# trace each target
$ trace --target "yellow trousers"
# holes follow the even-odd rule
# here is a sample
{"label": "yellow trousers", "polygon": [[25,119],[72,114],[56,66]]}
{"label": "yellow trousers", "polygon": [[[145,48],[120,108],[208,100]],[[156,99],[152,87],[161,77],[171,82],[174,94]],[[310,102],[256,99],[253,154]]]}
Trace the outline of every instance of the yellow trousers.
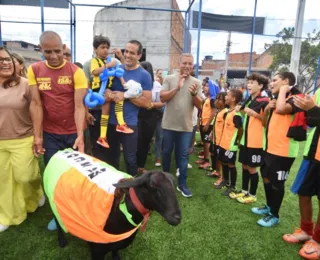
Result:
{"label": "yellow trousers", "polygon": [[27,213],[33,212],[37,209],[39,201],[44,195],[42,189],[40,171],[38,161],[34,156],[32,151],[33,137],[27,137],[27,138],[7,140],[0,140],[0,224],[5,225],[18,225],[24,221],[27,217]]}

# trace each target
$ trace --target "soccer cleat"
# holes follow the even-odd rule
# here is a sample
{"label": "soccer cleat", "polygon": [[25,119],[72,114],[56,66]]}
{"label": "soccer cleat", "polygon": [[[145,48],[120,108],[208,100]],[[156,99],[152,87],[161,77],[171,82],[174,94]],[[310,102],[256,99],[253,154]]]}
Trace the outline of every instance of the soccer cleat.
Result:
{"label": "soccer cleat", "polygon": [[247,194],[245,193],[241,190],[239,191],[235,191],[229,194],[229,197],[232,199],[236,199],[242,197],[243,197]]}
{"label": "soccer cleat", "polygon": [[188,163],[187,167],[188,169],[192,169],[192,165]]}
{"label": "soccer cleat", "polygon": [[249,204],[253,203],[257,201],[257,198],[256,197],[249,194],[246,194],[246,195],[242,197],[238,197],[237,200],[239,202],[243,204]]}
{"label": "soccer cleat", "polygon": [[213,186],[218,185],[223,181],[223,179],[221,176],[217,181],[213,183]]}
{"label": "soccer cleat", "polygon": [[283,240],[289,243],[293,243],[294,244],[298,243],[305,242],[311,239],[311,236],[309,235],[304,231],[300,228],[295,228],[294,232],[291,234],[287,234],[283,235]]}
{"label": "soccer cleat", "polygon": [[216,185],[214,183],[214,188],[217,189],[222,189],[229,188],[230,185],[231,184],[225,181],[221,181],[220,183]]}
{"label": "soccer cleat", "polygon": [[57,224],[55,220],[56,219],[52,219],[48,224],[47,228],[50,232],[51,231],[57,230]]}
{"label": "soccer cleat", "polygon": [[44,206],[46,200],[44,194],[38,202],[38,206],[40,207]]}
{"label": "soccer cleat", "polygon": [[104,137],[99,137],[97,141],[97,143],[105,148],[109,148],[110,147],[106,138]]}
{"label": "soccer cleat", "polygon": [[130,128],[126,125],[128,124],[124,124],[122,125],[117,125],[116,130],[117,132],[121,132],[127,134],[132,134],[134,131]]}
{"label": "soccer cleat", "polygon": [[257,221],[257,224],[263,227],[272,227],[280,223],[280,219],[275,217],[270,213],[268,214],[263,218]]}
{"label": "soccer cleat", "polygon": [[302,247],[299,252],[299,255],[305,259],[315,260],[320,258],[320,246],[317,242],[312,239],[307,241],[306,241],[304,245]]}
{"label": "soccer cleat", "polygon": [[209,177],[215,177],[220,178],[221,177],[220,173],[216,171],[211,171],[213,172],[208,172],[207,175]]}
{"label": "soccer cleat", "polygon": [[255,207],[251,209],[252,213],[259,215],[265,215],[270,213],[270,206],[269,208],[266,204],[264,207]]}
{"label": "soccer cleat", "polygon": [[177,190],[180,192],[181,192],[182,195],[187,198],[192,197],[192,193],[191,192],[187,187],[183,186],[177,186]]}
{"label": "soccer cleat", "polygon": [[160,167],[161,166],[161,162],[160,159],[156,159],[155,164],[156,167]]}
{"label": "soccer cleat", "polygon": [[228,187],[225,191],[221,193],[222,196],[229,197],[230,193],[235,192],[235,188],[231,187]]}
{"label": "soccer cleat", "polygon": [[203,156],[204,154],[204,150],[202,150],[198,152],[197,155],[199,156]]}
{"label": "soccer cleat", "polygon": [[9,228],[9,226],[0,224],[0,232],[3,232]]}

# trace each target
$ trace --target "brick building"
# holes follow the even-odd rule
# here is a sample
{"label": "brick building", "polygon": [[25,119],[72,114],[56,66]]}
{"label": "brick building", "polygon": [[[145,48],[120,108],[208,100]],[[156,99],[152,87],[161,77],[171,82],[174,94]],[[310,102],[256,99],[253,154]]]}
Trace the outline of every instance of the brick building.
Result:
{"label": "brick building", "polygon": [[[158,11],[124,9],[116,8],[103,8],[96,14],[93,31],[95,36],[101,34],[110,38],[112,47],[115,47],[123,49],[128,40],[136,39],[140,41],[144,48],[144,58],[148,61],[152,63],[154,69],[160,68],[164,70],[171,71],[179,68],[178,60],[180,55],[183,51],[184,39],[184,19],[181,13],[174,13]],[[179,9],[176,0],[128,0],[117,4],[121,6],[136,6],[151,7],[171,9]],[[189,50],[191,50],[191,34],[189,34]]]}
{"label": "brick building", "polygon": [[[247,72],[249,66],[250,58],[250,52],[246,52],[242,53],[229,53],[228,72],[228,78],[244,78]],[[213,56],[205,56],[205,58],[202,62],[201,71],[201,77],[209,76],[207,77],[213,77],[214,79],[219,78],[220,74],[224,72],[225,66],[225,60],[217,60],[213,59]],[[269,75],[269,67],[272,63],[273,59],[269,49],[260,54],[255,53],[257,52],[253,52],[252,57],[253,62],[252,63],[252,71],[258,71],[265,74]]]}
{"label": "brick building", "polygon": [[22,55],[24,57],[25,61],[27,67],[32,63],[42,60],[42,56],[37,45],[33,44],[23,41],[3,41],[3,45],[12,53],[18,53]]}

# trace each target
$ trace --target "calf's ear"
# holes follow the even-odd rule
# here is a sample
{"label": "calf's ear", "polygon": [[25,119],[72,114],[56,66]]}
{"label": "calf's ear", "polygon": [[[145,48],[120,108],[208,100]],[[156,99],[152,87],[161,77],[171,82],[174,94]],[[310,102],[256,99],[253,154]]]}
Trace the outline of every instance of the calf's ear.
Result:
{"label": "calf's ear", "polygon": [[150,174],[148,173],[146,173],[136,178],[132,179],[128,179],[122,182],[119,182],[112,185],[116,187],[117,188],[127,188],[136,187],[144,184],[148,182],[150,177]]}

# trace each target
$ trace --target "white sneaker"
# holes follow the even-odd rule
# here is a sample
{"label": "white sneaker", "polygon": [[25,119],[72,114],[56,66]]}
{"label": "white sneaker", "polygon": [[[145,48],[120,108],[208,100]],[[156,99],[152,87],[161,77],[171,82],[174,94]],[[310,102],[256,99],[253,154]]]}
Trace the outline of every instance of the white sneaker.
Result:
{"label": "white sneaker", "polygon": [[8,229],[10,227],[5,225],[0,224],[0,232],[2,232]]}
{"label": "white sneaker", "polygon": [[44,206],[46,200],[44,194],[43,197],[39,200],[38,205],[40,207]]}
{"label": "white sneaker", "polygon": [[176,176],[179,177],[180,174],[179,169],[179,167],[176,172]]}
{"label": "white sneaker", "polygon": [[192,165],[188,163],[188,164],[187,168],[190,169],[192,169]]}

